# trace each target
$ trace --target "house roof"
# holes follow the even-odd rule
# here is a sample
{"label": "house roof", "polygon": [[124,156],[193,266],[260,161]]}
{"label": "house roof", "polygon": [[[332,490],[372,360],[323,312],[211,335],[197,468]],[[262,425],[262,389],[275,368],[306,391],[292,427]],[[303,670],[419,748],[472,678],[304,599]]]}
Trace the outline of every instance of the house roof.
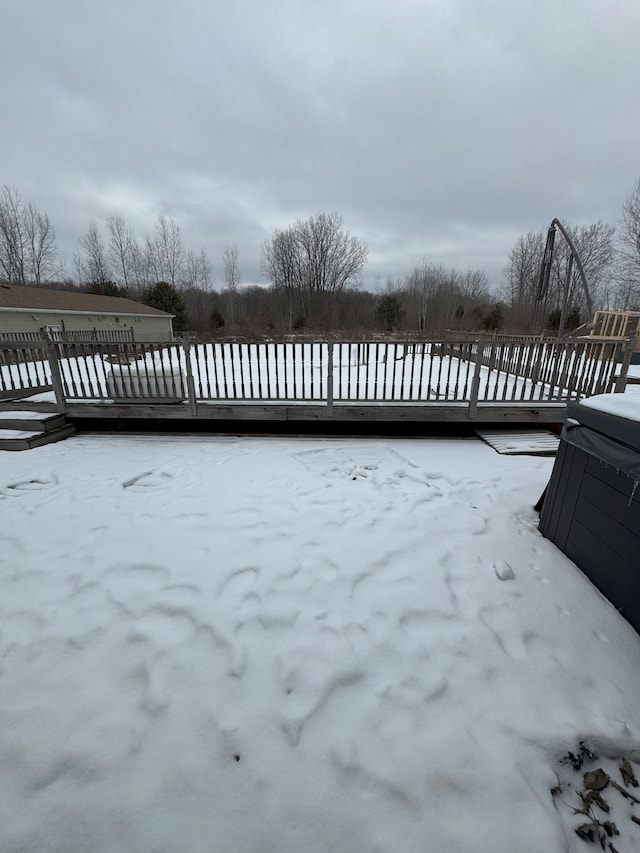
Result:
{"label": "house roof", "polygon": [[39,287],[29,287],[2,283],[0,287],[0,311],[9,310],[29,310],[126,315],[149,315],[170,317],[174,315],[126,298],[89,294],[84,292],[48,289]]}

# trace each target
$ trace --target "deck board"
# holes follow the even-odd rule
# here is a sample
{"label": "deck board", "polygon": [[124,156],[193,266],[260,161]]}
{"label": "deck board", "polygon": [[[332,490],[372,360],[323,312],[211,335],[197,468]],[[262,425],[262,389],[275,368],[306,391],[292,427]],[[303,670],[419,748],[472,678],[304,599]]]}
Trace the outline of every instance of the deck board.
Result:
{"label": "deck board", "polygon": [[477,430],[477,435],[499,453],[503,455],[531,455],[554,456],[558,450],[559,442],[558,435],[546,429],[541,429],[534,431],[520,430],[516,431],[494,430]]}

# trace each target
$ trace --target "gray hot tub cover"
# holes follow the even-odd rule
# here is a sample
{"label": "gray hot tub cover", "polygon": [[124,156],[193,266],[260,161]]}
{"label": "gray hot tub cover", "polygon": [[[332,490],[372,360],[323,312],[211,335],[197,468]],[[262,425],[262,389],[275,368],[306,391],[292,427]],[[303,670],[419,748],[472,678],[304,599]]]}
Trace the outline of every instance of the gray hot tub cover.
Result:
{"label": "gray hot tub cover", "polygon": [[561,438],[568,443],[582,450],[630,477],[635,483],[640,482],[640,454],[638,450],[624,443],[611,438],[582,424],[574,419],[570,418],[565,422],[562,431]]}

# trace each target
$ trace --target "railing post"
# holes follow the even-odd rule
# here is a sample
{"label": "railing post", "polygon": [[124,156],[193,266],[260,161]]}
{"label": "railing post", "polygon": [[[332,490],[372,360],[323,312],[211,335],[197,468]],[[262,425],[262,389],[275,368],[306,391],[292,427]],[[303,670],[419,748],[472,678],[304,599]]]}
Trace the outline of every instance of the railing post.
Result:
{"label": "railing post", "polygon": [[477,350],[476,354],[474,374],[472,382],[468,414],[471,419],[476,417],[478,401],[478,397],[480,378],[484,349],[485,335],[480,335],[477,344]]}
{"label": "railing post", "polygon": [[56,399],[58,411],[62,413],[67,413],[67,406],[59,363],[56,349],[56,345],[52,340],[48,333],[45,333],[45,352],[49,363],[51,375],[51,381]]}
{"label": "railing post", "polygon": [[191,361],[191,343],[186,339],[183,343],[183,348],[185,356],[185,364],[187,384],[189,409],[191,417],[196,417],[197,413],[196,393]]}
{"label": "railing post", "polygon": [[623,344],[622,351],[624,355],[620,372],[617,378],[614,390],[614,393],[623,393],[626,387],[628,372],[631,362],[633,354],[638,349],[638,337],[631,337]]}
{"label": "railing post", "polygon": [[333,410],[333,366],[334,346],[333,341],[328,341],[327,345],[328,349],[327,370],[327,379],[326,383],[327,393],[327,416],[332,418]]}

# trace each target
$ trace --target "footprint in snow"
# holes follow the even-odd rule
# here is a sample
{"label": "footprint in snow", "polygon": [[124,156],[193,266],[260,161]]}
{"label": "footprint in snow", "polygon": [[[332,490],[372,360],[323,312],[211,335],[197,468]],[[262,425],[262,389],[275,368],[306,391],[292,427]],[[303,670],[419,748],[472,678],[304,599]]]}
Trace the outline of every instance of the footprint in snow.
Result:
{"label": "footprint in snow", "polygon": [[224,598],[236,601],[246,596],[253,588],[258,578],[260,573],[258,568],[251,566],[245,566],[233,570],[227,573],[217,588],[216,595],[218,599]]}
{"label": "footprint in snow", "polygon": [[168,480],[172,478],[172,475],[165,472],[160,472],[148,471],[134,477],[122,483],[122,487],[126,489],[132,488],[136,491],[145,491],[163,486]]}
{"label": "footprint in snow", "polygon": [[188,607],[184,606],[158,603],[148,607],[136,618],[134,634],[152,642],[156,647],[161,648],[187,643],[191,640],[198,625],[195,613]]}
{"label": "footprint in snow", "polygon": [[167,567],[161,565],[140,563],[136,564],[125,563],[111,566],[105,569],[101,574],[100,581],[110,601],[117,607],[130,615],[137,615],[152,603],[157,602],[160,591],[170,583],[171,573]]}
{"label": "footprint in snow", "polygon": [[494,636],[499,646],[504,653],[515,660],[521,660],[527,657],[528,653],[525,640],[517,624],[513,613],[505,606],[488,605],[479,609],[478,618]]}
{"label": "footprint in snow", "polygon": [[49,479],[34,479],[22,481],[8,485],[6,488],[12,492],[37,491],[44,490],[52,488],[58,484],[58,480],[54,475]]}

